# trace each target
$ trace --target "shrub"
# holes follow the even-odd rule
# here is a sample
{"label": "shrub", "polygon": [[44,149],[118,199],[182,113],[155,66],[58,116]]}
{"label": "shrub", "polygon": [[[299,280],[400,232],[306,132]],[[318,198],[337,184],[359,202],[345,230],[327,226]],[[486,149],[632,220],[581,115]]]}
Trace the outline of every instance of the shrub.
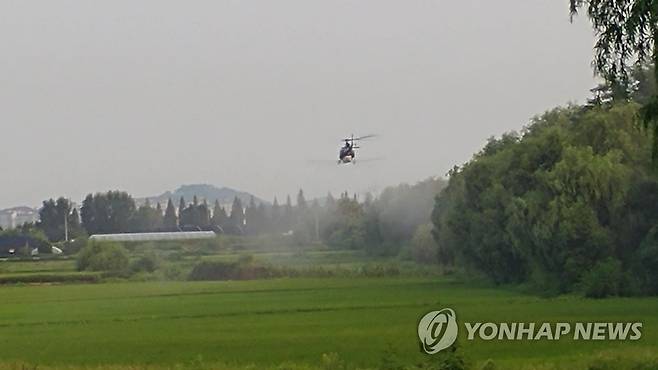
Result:
{"label": "shrub", "polygon": [[647,294],[658,294],[658,227],[654,227],[648,234],[643,241],[635,256],[634,271],[643,287]]}
{"label": "shrub", "polygon": [[50,244],[44,234],[40,230],[34,229],[25,230],[14,229],[0,232],[0,254],[6,255],[10,249],[15,248],[17,256],[29,257],[32,249],[37,247],[39,253],[46,254],[51,252],[50,248]]}
{"label": "shrub", "polygon": [[340,357],[337,353],[334,352],[330,353],[323,353],[321,358],[322,368],[324,370],[338,370],[345,369],[346,365],[344,361],[340,359]]}
{"label": "shrub", "polygon": [[382,277],[399,276],[400,272],[399,268],[395,265],[369,263],[364,265],[361,270],[361,275],[369,277]]}
{"label": "shrub", "polygon": [[238,259],[238,264],[243,265],[253,264],[255,261],[255,257],[252,255],[254,254],[242,254]]}
{"label": "shrub", "polygon": [[186,275],[180,267],[175,265],[168,265],[163,268],[163,275],[166,280],[184,280]]}
{"label": "shrub", "polygon": [[299,246],[303,246],[307,245],[312,242],[313,238],[312,234],[307,225],[302,224],[296,227],[293,231],[292,237],[294,245]]}
{"label": "shrub", "polygon": [[66,255],[73,255],[77,253],[86,246],[88,242],[88,238],[85,236],[79,236],[72,240],[64,244],[63,253]]}
{"label": "shrub", "polygon": [[176,251],[175,251],[166,255],[166,260],[173,262],[175,262],[183,260],[184,256],[182,252]]}
{"label": "shrub", "polygon": [[393,346],[389,343],[384,351],[380,360],[380,364],[378,368],[380,370],[403,370],[405,368],[399,358],[398,354]]}
{"label": "shrub", "polygon": [[470,367],[466,363],[459,349],[458,345],[456,345],[447,350],[448,351],[443,351],[439,354],[437,359],[432,358],[432,360],[428,369],[435,370],[464,370]]}
{"label": "shrub", "polygon": [[134,272],[153,272],[160,266],[160,261],[157,255],[152,251],[150,251],[132,263],[131,270]]}
{"label": "shrub", "polygon": [[432,235],[432,230],[433,228],[431,224],[423,224],[416,229],[411,242],[411,250],[413,258],[417,263],[432,264],[437,262],[437,246]]}
{"label": "shrub", "polygon": [[129,262],[128,255],[125,249],[120,244],[112,243],[103,243],[91,242],[80,251],[77,260],[77,268],[81,271],[85,270],[96,271],[120,271],[128,269]]}
{"label": "shrub", "polygon": [[622,270],[621,263],[616,259],[610,257],[601,261],[600,261],[588,272],[584,276],[581,283],[585,296],[591,298],[603,298],[612,295],[618,295],[620,291],[620,283],[622,280]]}

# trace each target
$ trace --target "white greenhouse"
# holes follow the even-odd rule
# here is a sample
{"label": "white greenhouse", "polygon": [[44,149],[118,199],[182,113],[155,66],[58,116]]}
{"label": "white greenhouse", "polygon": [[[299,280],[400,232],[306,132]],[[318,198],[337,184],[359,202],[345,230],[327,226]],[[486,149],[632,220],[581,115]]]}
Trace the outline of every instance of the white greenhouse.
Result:
{"label": "white greenhouse", "polygon": [[144,241],[159,241],[178,240],[211,239],[217,235],[211,231],[195,231],[193,232],[162,232],[140,233],[101,234],[97,234],[89,236],[89,240],[102,241],[133,242]]}

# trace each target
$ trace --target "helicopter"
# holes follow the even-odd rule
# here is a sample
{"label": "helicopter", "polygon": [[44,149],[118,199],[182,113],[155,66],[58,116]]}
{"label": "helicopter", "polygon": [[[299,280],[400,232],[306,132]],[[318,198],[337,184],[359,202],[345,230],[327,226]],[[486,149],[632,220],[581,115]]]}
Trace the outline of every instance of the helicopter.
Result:
{"label": "helicopter", "polygon": [[338,164],[356,164],[356,149],[360,148],[356,142],[365,139],[370,138],[376,135],[367,135],[359,137],[355,137],[352,134],[351,137],[343,139],[344,145],[340,148],[339,152],[339,156]]}

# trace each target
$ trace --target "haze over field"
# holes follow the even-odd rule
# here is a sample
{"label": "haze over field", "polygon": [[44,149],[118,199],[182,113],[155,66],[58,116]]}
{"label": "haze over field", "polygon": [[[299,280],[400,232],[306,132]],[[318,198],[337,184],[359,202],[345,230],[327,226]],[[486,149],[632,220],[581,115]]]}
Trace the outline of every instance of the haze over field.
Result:
{"label": "haze over field", "polygon": [[[583,16],[570,25],[566,1],[512,0],[503,2],[469,1],[279,1],[275,2],[199,1],[192,6],[179,1],[101,2],[64,1],[0,2],[0,43],[5,57],[0,59],[0,168],[3,180],[0,208],[21,204],[36,205],[46,198],[62,195],[80,201],[86,193],[118,188],[139,196],[154,195],[183,183],[210,183],[247,191],[269,200],[304,188],[309,197],[325,195],[327,191],[362,191],[441,174],[472,156],[489,136],[520,128],[532,115],[568,101],[584,101],[594,83],[590,64],[593,33]],[[383,161],[354,166],[320,165],[313,160],[335,160],[341,135],[378,133],[381,137],[365,144],[360,157],[386,157]]]}

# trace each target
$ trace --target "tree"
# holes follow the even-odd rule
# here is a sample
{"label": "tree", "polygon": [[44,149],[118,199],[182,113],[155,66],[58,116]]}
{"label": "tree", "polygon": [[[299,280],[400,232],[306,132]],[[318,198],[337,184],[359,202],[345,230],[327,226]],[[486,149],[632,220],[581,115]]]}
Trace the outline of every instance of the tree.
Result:
{"label": "tree", "polygon": [[163,228],[163,216],[160,210],[152,208],[148,199],[147,199],[143,205],[138,208],[133,217],[131,224],[131,231],[136,232],[154,232]]}
{"label": "tree", "polygon": [[437,263],[437,250],[435,242],[432,236],[432,224],[423,224],[417,228],[411,241],[411,250],[413,258],[417,263],[428,264]]}
{"label": "tree", "polygon": [[257,228],[256,231],[258,233],[263,233],[268,231],[269,227],[268,228],[269,221],[267,212],[267,208],[266,208],[264,203],[260,202],[258,206],[256,213]]}
{"label": "tree", "polygon": [[54,242],[64,240],[66,234],[65,229],[67,229],[69,239],[74,237],[80,234],[80,223],[77,211],[68,199],[61,197],[55,201],[51,199],[44,201],[42,207],[39,211],[39,221],[36,226],[42,230],[49,240]]}
{"label": "tree", "polygon": [[306,201],[303,190],[301,189],[300,189],[297,196],[297,206],[300,211],[305,211],[308,207],[307,201]]}
{"label": "tree", "polygon": [[110,191],[106,193],[88,194],[83,203],[81,209],[81,216],[83,225],[89,234],[95,234],[118,233],[131,231],[130,224],[133,218],[136,208],[133,198],[127,192],[114,191]]}
{"label": "tree", "polygon": [[205,198],[200,206],[199,205],[198,211],[199,225],[202,229],[207,230],[211,225],[211,213],[206,199]]}
{"label": "tree", "polygon": [[286,203],[284,206],[282,215],[281,220],[281,224],[282,230],[287,232],[293,227],[294,219],[294,210],[292,204],[290,195],[288,195],[286,199]]}
{"label": "tree", "polygon": [[163,221],[163,226],[165,230],[170,231],[174,231],[178,229],[178,220],[174,206],[170,197],[168,201]]}
{"label": "tree", "polygon": [[185,200],[183,196],[181,196],[179,202],[178,210],[179,226],[184,226],[184,224],[182,218],[183,212],[186,206]]}
{"label": "tree", "polygon": [[164,226],[164,217],[162,207],[159,201],[156,205],[155,212],[154,211],[155,224],[157,225],[156,230],[161,230]]}
{"label": "tree", "polygon": [[96,212],[96,204],[97,200],[92,194],[88,194],[83,201],[81,209],[81,220],[84,228],[89,234],[93,234],[100,229],[100,225],[103,221],[99,218],[103,216]]}
{"label": "tree", "polygon": [[210,213],[206,200],[201,204],[199,204],[198,200],[195,196],[193,202],[184,209],[181,213],[180,218],[180,222],[181,226],[193,227],[200,230],[207,230],[210,226]]}
{"label": "tree", "polygon": [[245,211],[245,216],[246,230],[249,234],[254,235],[260,233],[261,227],[260,223],[261,219],[258,208],[255,202],[255,198],[251,195],[249,204]]}
{"label": "tree", "polygon": [[658,220],[658,182],[647,169],[652,145],[647,137],[635,129],[635,117],[638,109],[635,103],[620,104],[607,107],[594,107],[584,110],[580,107],[559,108],[537,117],[521,136],[508,135],[491,141],[466,164],[451,171],[449,185],[436,199],[432,217],[433,226],[432,234],[436,242],[439,262],[449,266],[456,262],[482,272],[498,283],[531,282],[543,291],[557,293],[571,291],[583,283],[592,285],[601,273],[619,261],[621,268],[628,269],[621,275],[635,274],[639,281],[647,281],[636,274],[644,269],[629,269],[637,257],[640,243],[649,230]]}
{"label": "tree", "polygon": [[92,242],[80,251],[77,260],[77,267],[79,271],[89,270],[90,271],[117,271],[126,270],[129,265],[129,259],[127,251],[120,244],[112,243],[98,243]]}
{"label": "tree", "polygon": [[337,207],[336,214],[327,221],[321,231],[321,235],[323,239],[329,245],[336,248],[347,249],[363,249],[366,243],[366,228],[364,212],[362,206],[348,196],[337,201]]}
{"label": "tree", "polygon": [[236,196],[234,199],[231,210],[231,213],[229,217],[229,224],[231,229],[233,233],[240,234],[244,233],[244,218],[245,220],[244,209],[241,200]]}
{"label": "tree", "polygon": [[281,231],[281,220],[282,216],[281,211],[281,206],[279,205],[277,197],[275,195],[271,209],[269,220],[270,220],[270,225],[271,231]]}
{"label": "tree", "polygon": [[226,227],[227,223],[228,217],[223,207],[221,207],[218,200],[215,200],[212,217],[211,220],[212,225],[217,226],[218,226],[223,229]]}
{"label": "tree", "polygon": [[[613,85],[621,84],[630,88],[629,77],[629,64],[634,62],[639,64],[648,63],[658,66],[658,7],[654,0],[570,0],[570,10],[573,17],[581,8],[585,8],[594,28],[596,38],[595,47],[594,66],[597,73]],[[654,159],[658,158],[658,97],[655,93],[644,105],[640,112],[646,129],[652,126],[653,136],[652,154]],[[654,70],[654,83],[658,81],[658,70]]]}
{"label": "tree", "polygon": [[189,206],[185,208],[180,212],[179,223],[181,229],[186,229],[195,226],[195,222],[194,218],[193,211],[194,206],[191,204]]}
{"label": "tree", "polygon": [[69,239],[74,238],[83,234],[84,232],[82,228],[80,216],[77,208],[73,208],[68,220],[68,233]]}
{"label": "tree", "polygon": [[299,230],[300,228],[305,229],[304,232],[312,236],[313,223],[310,218],[309,207],[304,195],[303,189],[300,189],[298,193],[297,198],[296,211],[294,217],[294,228]]}

